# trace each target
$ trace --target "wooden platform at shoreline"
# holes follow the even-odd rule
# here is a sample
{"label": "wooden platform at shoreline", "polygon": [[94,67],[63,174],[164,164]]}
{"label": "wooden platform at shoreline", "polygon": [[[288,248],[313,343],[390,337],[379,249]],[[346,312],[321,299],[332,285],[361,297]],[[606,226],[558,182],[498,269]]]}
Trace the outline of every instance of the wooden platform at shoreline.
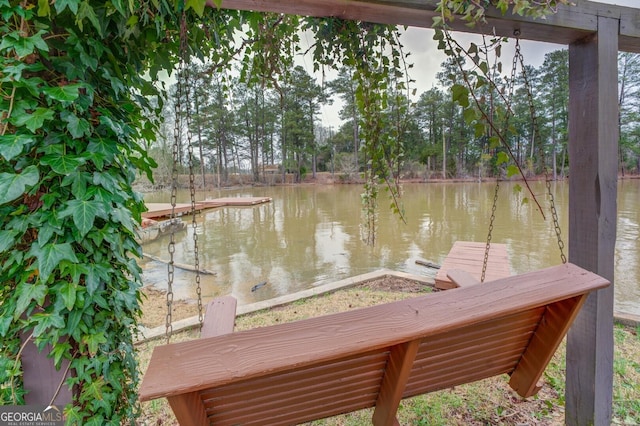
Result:
{"label": "wooden platform at shoreline", "polygon": [[[207,209],[230,206],[234,207],[245,206],[252,206],[273,201],[270,197],[227,197],[209,200],[197,201],[195,205],[195,211],[198,212]],[[143,218],[153,219],[165,217],[170,217],[172,211],[172,207],[170,203],[146,203],[148,211],[141,214]],[[190,213],[192,208],[191,203],[178,203],[175,207],[175,214],[179,216]]]}
{"label": "wooden platform at shoreline", "polygon": [[[464,270],[470,274],[478,281],[481,279],[486,243],[482,242],[474,242],[456,241],[443,262],[435,277],[435,286],[440,289],[450,289],[456,287],[447,276],[447,271],[454,269]],[[492,281],[500,278],[504,278],[511,275],[510,265],[505,244],[491,243],[486,272],[485,281]]]}

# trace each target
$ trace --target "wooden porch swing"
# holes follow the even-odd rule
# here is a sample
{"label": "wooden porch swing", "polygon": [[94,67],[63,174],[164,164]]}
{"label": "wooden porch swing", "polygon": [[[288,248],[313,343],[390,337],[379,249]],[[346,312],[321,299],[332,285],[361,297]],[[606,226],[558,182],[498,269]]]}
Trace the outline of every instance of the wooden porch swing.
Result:
{"label": "wooden porch swing", "polygon": [[215,299],[208,305],[200,340],[156,346],[139,391],[141,402],[166,397],[181,425],[291,425],[374,407],[372,422],[376,425],[400,425],[395,415],[402,399],[507,373],[510,386],[524,398],[537,393],[541,376],[590,293],[611,285],[606,279],[570,263],[551,268],[401,301],[283,324],[233,333],[236,300],[230,296]]}
{"label": "wooden porch swing", "polygon": [[181,425],[291,425],[375,406],[372,422],[376,425],[397,425],[396,412],[401,399],[506,373],[510,375],[509,384],[522,398],[534,395],[539,389],[538,381],[589,293],[610,285],[604,278],[569,263],[542,270],[469,287],[463,287],[401,301],[330,315],[234,333],[235,299],[230,296],[214,300],[208,305],[201,339],[156,347],[139,391],[141,402],[166,397]]}

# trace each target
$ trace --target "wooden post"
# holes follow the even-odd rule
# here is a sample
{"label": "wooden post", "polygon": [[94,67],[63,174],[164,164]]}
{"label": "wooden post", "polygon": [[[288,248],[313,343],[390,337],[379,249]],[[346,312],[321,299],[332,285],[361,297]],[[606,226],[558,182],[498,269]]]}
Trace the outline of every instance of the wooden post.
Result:
{"label": "wooden post", "polygon": [[23,379],[24,388],[28,392],[25,396],[25,403],[28,405],[55,405],[61,408],[72,402],[72,393],[69,387],[63,383],[70,375],[71,373],[68,369],[70,361],[64,359],[60,369],[55,368],[53,359],[48,356],[52,349],[51,345],[46,345],[42,352],[38,350],[31,336],[22,333],[21,340],[24,349],[22,355]]}
{"label": "wooden post", "polygon": [[[597,16],[598,30],[596,35],[569,45],[569,68],[570,94],[569,117],[569,152],[571,160],[569,210],[569,261],[594,272],[613,282],[617,204],[617,146],[618,142],[617,113],[617,63],[619,20]],[[613,374],[613,298],[614,290],[613,285],[589,296],[569,333],[567,346],[566,425],[607,425],[611,423]]]}

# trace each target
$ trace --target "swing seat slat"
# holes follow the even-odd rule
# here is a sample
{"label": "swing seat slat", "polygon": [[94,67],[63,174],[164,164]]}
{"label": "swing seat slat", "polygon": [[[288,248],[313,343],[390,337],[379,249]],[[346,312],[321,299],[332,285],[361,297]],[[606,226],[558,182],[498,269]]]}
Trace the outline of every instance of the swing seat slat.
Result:
{"label": "swing seat slat", "polygon": [[[396,412],[401,399],[506,373],[510,375],[509,385],[524,398],[538,392],[540,377],[589,293],[609,285],[607,280],[569,263],[526,274],[381,305],[272,326],[231,333],[227,325],[217,336],[156,347],[140,389],[140,400],[146,401],[167,396],[180,424],[251,425],[284,425],[295,424],[375,406],[372,422],[377,425],[397,425]],[[215,321],[216,311],[207,310],[207,321]],[[233,314],[223,308],[226,324]]]}
{"label": "swing seat slat", "polygon": [[[453,269],[465,271],[471,275],[476,281],[480,282],[483,267],[486,243],[482,242],[456,241],[442,263],[440,268],[436,274],[435,281],[436,288],[441,289],[449,289],[457,287],[456,283],[448,277],[448,272]],[[492,281],[510,276],[511,274],[507,249],[505,244],[491,243],[489,255],[487,262],[485,281]]]}

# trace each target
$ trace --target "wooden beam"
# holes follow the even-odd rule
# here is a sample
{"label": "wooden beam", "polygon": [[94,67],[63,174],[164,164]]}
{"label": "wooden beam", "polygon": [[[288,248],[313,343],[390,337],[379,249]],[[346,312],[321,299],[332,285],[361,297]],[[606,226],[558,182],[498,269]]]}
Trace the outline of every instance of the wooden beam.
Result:
{"label": "wooden beam", "polygon": [[198,392],[193,392],[185,394],[167,398],[179,424],[184,425],[203,426],[208,424],[206,414],[206,410]]}
{"label": "wooden beam", "polygon": [[[619,50],[640,53],[640,9],[624,7],[582,0],[576,0],[577,6],[560,6],[557,13],[549,16],[542,21],[510,14],[503,15],[496,9],[487,10],[487,23],[470,29],[462,20],[455,20],[450,26],[457,31],[485,34],[494,34],[511,37],[516,29],[520,30],[523,39],[561,44],[569,44],[597,31],[597,18],[601,16],[620,20]],[[291,14],[319,17],[334,17],[343,19],[428,28],[432,26],[433,17],[439,15],[436,11],[437,0],[385,0],[379,1],[351,0],[222,0],[222,8]],[[208,0],[208,6],[214,6],[213,0]]]}
{"label": "wooden beam", "polygon": [[516,368],[511,375],[509,384],[520,396],[527,398],[536,394],[540,388],[538,383],[544,371],[557,349],[586,299],[586,295],[564,300],[548,306],[543,314],[539,324],[528,346]]}
{"label": "wooden beam", "polygon": [[[616,227],[618,121],[617,92],[617,52],[619,23],[617,19],[599,17],[598,22],[598,35],[569,45],[569,78],[570,84],[569,127],[569,153],[571,160],[571,171],[569,183],[569,261],[594,272],[613,282]],[[590,295],[568,336],[567,351],[566,420],[567,425],[610,424],[611,416],[613,369],[613,298],[614,290],[613,285]]]}
{"label": "wooden beam", "polygon": [[420,340],[415,340],[392,347],[386,367],[372,420],[372,423],[377,426],[387,425],[388,426],[398,424],[396,417],[396,413],[408,380],[417,353],[420,345]]}

